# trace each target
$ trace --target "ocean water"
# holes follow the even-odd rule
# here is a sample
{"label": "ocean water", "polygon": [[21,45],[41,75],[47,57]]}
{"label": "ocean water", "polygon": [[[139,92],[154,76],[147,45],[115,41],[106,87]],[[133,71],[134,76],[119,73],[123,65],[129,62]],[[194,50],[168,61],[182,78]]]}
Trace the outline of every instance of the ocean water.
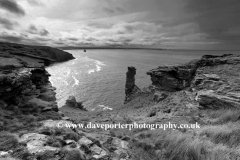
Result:
{"label": "ocean water", "polygon": [[125,96],[125,86],[127,67],[132,66],[136,67],[137,71],[136,78],[136,85],[141,88],[146,87],[151,84],[150,76],[146,75],[146,72],[161,65],[174,64],[180,64],[185,63],[193,59],[197,59],[206,54],[218,55],[232,53],[239,53],[239,51],[203,51],[169,50],[142,50],[100,49],[92,49],[85,52],[82,50],[66,50],[70,53],[77,59],[66,62],[55,64],[47,68],[48,72],[52,75],[50,78],[51,83],[57,88],[57,100],[60,107],[64,105],[67,98],[71,95],[76,97],[77,101],[82,101],[85,107],[86,107],[90,110],[94,110],[98,107],[105,107],[112,108],[121,107],[123,104]]}

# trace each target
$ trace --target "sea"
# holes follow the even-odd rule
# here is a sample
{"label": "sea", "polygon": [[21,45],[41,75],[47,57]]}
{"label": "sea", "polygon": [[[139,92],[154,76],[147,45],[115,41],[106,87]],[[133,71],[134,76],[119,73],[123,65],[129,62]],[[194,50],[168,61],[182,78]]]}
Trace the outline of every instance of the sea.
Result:
{"label": "sea", "polygon": [[66,99],[70,96],[75,96],[76,100],[83,103],[84,106],[89,110],[94,110],[98,108],[110,109],[111,110],[115,108],[123,106],[125,95],[125,90],[126,74],[128,66],[132,66],[136,67],[137,71],[135,78],[136,80],[136,85],[140,88],[148,87],[151,83],[150,76],[146,75],[146,72],[161,65],[183,64],[191,60],[201,58],[202,55],[210,54],[213,55],[219,55],[232,53],[233,54],[239,54],[239,51],[211,51],[177,50],[161,50],[127,49],[90,49],[85,52],[82,50],[65,50],[72,54],[76,59],[61,63],[57,63],[48,67],[47,70],[51,75],[50,80],[53,86],[56,87],[57,99],[59,107],[64,106]]}

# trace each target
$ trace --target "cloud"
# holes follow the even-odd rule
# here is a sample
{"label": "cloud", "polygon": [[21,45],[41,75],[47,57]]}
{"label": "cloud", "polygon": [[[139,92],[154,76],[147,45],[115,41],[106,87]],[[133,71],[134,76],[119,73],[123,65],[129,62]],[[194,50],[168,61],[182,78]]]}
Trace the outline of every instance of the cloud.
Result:
{"label": "cloud", "polygon": [[112,9],[105,7],[103,7],[103,11],[104,11],[109,14],[112,14],[116,12]]}
{"label": "cloud", "polygon": [[0,24],[5,28],[9,30],[15,29],[13,28],[18,25],[20,25],[16,22],[14,22],[10,20],[0,17]]}
{"label": "cloud", "polygon": [[1,32],[0,35],[0,40],[1,40],[9,42],[21,42],[22,40],[23,38],[24,40],[24,35],[19,34],[15,33]]}
{"label": "cloud", "polygon": [[35,0],[27,0],[30,5],[37,6],[43,6],[43,4],[38,0],[39,1]]}
{"label": "cloud", "polygon": [[125,9],[121,7],[116,7],[116,10],[123,13],[125,12]]}
{"label": "cloud", "polygon": [[212,1],[206,0],[188,0],[186,7],[187,12],[193,15],[194,15],[194,22],[198,24],[199,26],[199,30],[202,32],[206,33],[208,35],[208,39],[217,40],[221,41],[225,43],[235,43],[240,42],[240,32],[237,31],[240,29],[240,22],[239,20],[240,14],[239,10],[240,6],[240,1],[238,0],[210,0]]}
{"label": "cloud", "polygon": [[18,15],[23,16],[25,15],[25,12],[22,7],[15,2],[16,1],[10,0],[0,0],[0,8],[2,8],[10,12]]}
{"label": "cloud", "polygon": [[48,30],[44,29],[43,29],[38,33],[42,36],[48,36],[50,33]]}
{"label": "cloud", "polygon": [[35,25],[31,24],[28,29],[27,32],[28,32],[32,34],[36,34],[42,36],[47,36],[51,33],[49,31],[45,29],[41,29],[39,30]]}

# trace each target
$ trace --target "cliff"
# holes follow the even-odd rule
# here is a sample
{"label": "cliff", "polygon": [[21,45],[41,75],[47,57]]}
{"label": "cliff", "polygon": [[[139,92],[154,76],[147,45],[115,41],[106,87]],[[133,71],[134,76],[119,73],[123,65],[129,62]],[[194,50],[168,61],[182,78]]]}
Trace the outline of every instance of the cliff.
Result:
{"label": "cliff", "polygon": [[46,46],[31,46],[19,44],[9,43],[4,42],[0,42],[0,55],[3,57],[13,57],[17,58],[26,57],[34,59],[35,59],[43,60],[46,66],[55,62],[61,62],[73,59],[75,58],[70,54],[64,51],[59,49],[53,48]]}
{"label": "cliff", "polygon": [[[142,90],[140,94],[130,95],[125,95],[132,98],[125,104],[124,108],[118,110],[118,116],[123,116],[128,117],[129,121],[141,123],[165,125],[167,129],[160,128],[156,130],[134,131],[131,133],[138,139],[132,144],[143,150],[138,152],[139,156],[135,155],[140,159],[144,154],[146,160],[155,159],[162,159],[166,160],[171,159],[179,160],[190,159],[196,159],[200,160],[211,159],[215,160],[234,159],[239,159],[240,155],[238,151],[240,144],[239,137],[240,89],[239,77],[240,75],[240,55],[225,54],[221,56],[206,55],[201,58],[182,65],[160,66],[146,73],[151,76],[152,85]],[[172,128],[173,124],[178,127]],[[187,126],[184,129],[183,125]]]}
{"label": "cliff", "polygon": [[[66,160],[115,159],[120,159],[122,156],[129,160],[128,146],[128,142],[114,136],[108,131],[98,129],[90,132],[88,129],[74,127],[74,124],[81,123],[84,128],[86,121],[75,121],[71,118],[65,116],[58,108],[55,95],[55,89],[49,81],[50,74],[45,70],[45,66],[55,63],[73,59],[72,55],[66,52],[56,49],[48,47],[33,46],[5,43],[0,43],[0,159],[23,160],[33,160],[37,159],[42,160]],[[82,103],[76,101],[74,97],[70,96],[65,105],[69,108],[74,109],[80,115],[88,115],[88,114]]]}

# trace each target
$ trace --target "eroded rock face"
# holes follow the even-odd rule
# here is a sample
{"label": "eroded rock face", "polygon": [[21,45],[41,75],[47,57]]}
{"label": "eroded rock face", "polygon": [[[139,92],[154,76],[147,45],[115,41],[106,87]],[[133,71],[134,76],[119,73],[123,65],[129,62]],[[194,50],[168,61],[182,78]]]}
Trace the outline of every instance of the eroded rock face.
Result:
{"label": "eroded rock face", "polygon": [[126,103],[131,99],[131,95],[132,96],[141,90],[135,85],[135,81],[136,69],[135,67],[128,67],[128,72],[126,74],[126,78],[125,93],[126,97],[125,95],[125,103]]}
{"label": "eroded rock face", "polygon": [[158,87],[159,89],[169,91],[176,91],[181,90],[185,88],[190,86],[192,80],[195,74],[197,67],[196,63],[189,63],[191,64],[176,66],[161,66],[156,69],[150,71],[146,73],[151,76],[152,84],[153,85]]}
{"label": "eroded rock face", "polygon": [[[182,65],[160,66],[157,68],[150,71],[146,73],[151,76],[152,84],[152,85],[157,86],[160,90],[173,91],[177,91],[182,90],[190,86],[192,82],[192,81],[195,77],[197,70],[199,70],[203,67],[209,67],[221,65],[235,65],[240,63],[240,58],[239,56],[228,54],[230,55],[214,56],[210,56],[208,55],[204,56],[199,60],[194,60],[186,64]],[[200,81],[203,76],[209,80],[215,80],[213,81],[219,80],[220,77],[216,74],[208,73],[204,75],[201,75],[198,80],[194,80],[197,82]]]}

